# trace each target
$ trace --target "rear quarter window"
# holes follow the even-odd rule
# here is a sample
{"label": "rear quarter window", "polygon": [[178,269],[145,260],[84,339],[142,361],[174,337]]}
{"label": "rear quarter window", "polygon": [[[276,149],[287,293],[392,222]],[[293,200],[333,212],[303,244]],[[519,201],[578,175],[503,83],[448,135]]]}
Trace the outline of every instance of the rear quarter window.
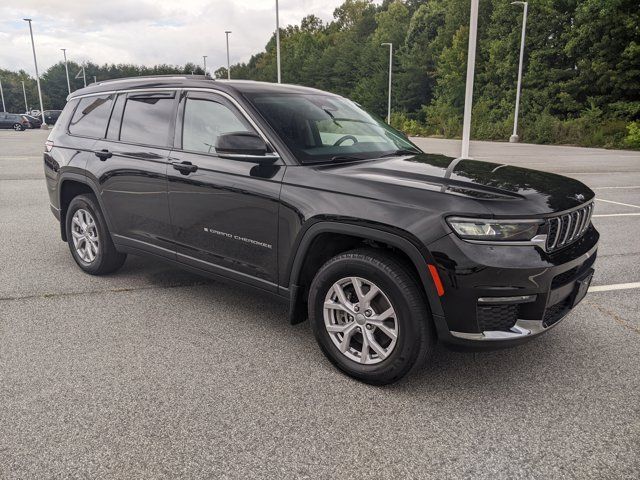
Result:
{"label": "rear quarter window", "polygon": [[70,134],[95,138],[104,138],[108,121],[111,111],[114,95],[101,95],[82,98],[79,103],[69,124],[68,130]]}

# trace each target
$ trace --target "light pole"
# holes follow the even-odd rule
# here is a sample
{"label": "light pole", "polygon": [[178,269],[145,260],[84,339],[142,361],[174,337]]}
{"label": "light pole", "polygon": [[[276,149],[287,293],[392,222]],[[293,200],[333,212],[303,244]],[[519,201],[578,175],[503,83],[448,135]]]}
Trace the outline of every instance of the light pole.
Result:
{"label": "light pole", "polygon": [[278,0],[276,0],[276,42],[277,76],[277,82],[281,84],[281,67],[280,46],[279,23],[279,13]]}
{"label": "light pole", "polygon": [[206,76],[207,71],[207,67],[206,63],[207,55],[203,55],[203,63],[204,75]]}
{"label": "light pole", "polygon": [[6,112],[5,102],[1,78],[0,80],[0,95],[2,100],[2,104],[3,112]]}
{"label": "light pole", "polygon": [[229,44],[229,34],[233,32],[231,31],[225,31],[226,39],[226,43],[227,63],[227,79],[229,80],[231,79],[230,74],[230,65]]}
{"label": "light pole", "polygon": [[513,5],[524,5],[521,38],[519,65],[517,84],[516,101],[514,119],[514,124],[513,133],[509,140],[512,143],[517,143],[519,139],[517,132],[519,111],[519,107],[521,91],[523,64],[524,49],[526,32],[526,28],[528,9],[528,2],[524,1],[515,1],[510,3]]}
{"label": "light pole", "polygon": [[69,75],[67,58],[66,55],[66,49],[64,48],[60,49],[63,51],[65,65],[66,77],[68,88],[68,93],[70,94],[71,92]]}
{"label": "light pole", "polygon": [[471,0],[470,23],[466,80],[465,91],[465,102],[463,120],[463,130],[462,141],[461,158],[465,159],[469,159],[469,150],[471,123],[471,118],[473,98],[473,90],[475,63],[477,36],[477,32],[478,10],[479,0]]}
{"label": "light pole", "polygon": [[388,86],[388,102],[387,123],[390,124],[391,122],[391,101],[392,77],[393,53],[393,43],[382,43],[381,46],[389,46],[389,63]]}
{"label": "light pole", "polygon": [[25,113],[28,113],[29,111],[27,99],[25,86],[25,82],[23,81],[21,81],[22,85],[23,93],[25,104]]}
{"label": "light pole", "polygon": [[33,53],[37,85],[39,97],[40,108],[40,112],[42,120],[41,128],[45,129],[49,128],[45,120],[43,102],[39,76],[36,56],[35,45],[33,37],[32,24],[31,25],[32,19],[26,18],[22,20],[28,21],[30,33]]}

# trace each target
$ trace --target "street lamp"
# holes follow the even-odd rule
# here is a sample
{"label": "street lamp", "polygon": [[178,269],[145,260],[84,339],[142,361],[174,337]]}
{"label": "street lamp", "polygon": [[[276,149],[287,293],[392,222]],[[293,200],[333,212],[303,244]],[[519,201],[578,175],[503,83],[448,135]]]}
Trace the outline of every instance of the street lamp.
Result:
{"label": "street lamp", "polygon": [[66,54],[66,49],[64,48],[60,49],[63,51],[65,65],[66,77],[68,87],[68,91],[69,95],[71,93],[70,84],[69,73],[68,68],[68,64]]}
{"label": "street lamp", "polygon": [[277,82],[281,84],[281,67],[280,46],[279,22],[279,13],[278,0],[276,0],[276,45],[277,67]]}
{"label": "street lamp", "polygon": [[468,49],[467,67],[465,91],[465,102],[463,120],[463,131],[462,140],[461,159],[469,159],[469,149],[471,125],[471,118],[473,98],[473,90],[475,63],[477,36],[477,32],[478,10],[479,0],[471,0],[470,27]]}
{"label": "street lamp", "polygon": [[1,78],[0,81],[0,95],[2,100],[2,104],[3,112],[7,113],[6,112],[5,102]]}
{"label": "street lamp", "polygon": [[230,74],[230,65],[229,44],[229,34],[233,32],[231,31],[225,31],[226,39],[226,43],[227,63],[227,79],[229,80],[231,79]]}
{"label": "street lamp", "polygon": [[23,81],[21,81],[22,85],[23,93],[25,104],[25,113],[29,113],[29,111],[27,99],[25,86],[25,82]]}
{"label": "street lamp", "polygon": [[381,46],[389,46],[389,63],[388,86],[388,100],[387,123],[390,124],[391,122],[391,101],[392,77],[393,53],[393,43],[382,43]]}
{"label": "street lamp", "polygon": [[519,63],[516,98],[513,133],[509,140],[512,143],[517,143],[519,139],[517,132],[519,111],[519,107],[521,91],[523,64],[524,49],[526,32],[526,28],[528,9],[528,2],[524,1],[515,1],[510,3],[513,5],[524,5],[521,39]]}
{"label": "street lamp", "polygon": [[36,78],[39,97],[40,108],[40,112],[42,120],[41,128],[45,129],[49,128],[45,120],[43,102],[39,76],[36,56],[35,45],[33,37],[32,24],[31,25],[32,19],[24,18],[23,20],[28,22],[30,32],[34,61]]}
{"label": "street lamp", "polygon": [[207,55],[203,55],[204,75],[206,76],[207,71],[207,67],[206,63]]}

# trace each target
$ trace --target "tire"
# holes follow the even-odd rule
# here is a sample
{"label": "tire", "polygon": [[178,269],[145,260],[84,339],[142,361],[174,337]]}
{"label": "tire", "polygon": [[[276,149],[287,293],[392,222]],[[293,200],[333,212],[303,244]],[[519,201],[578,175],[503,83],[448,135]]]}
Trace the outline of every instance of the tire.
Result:
{"label": "tire", "polygon": [[[376,249],[358,249],[335,256],[320,268],[311,284],[308,303],[310,323],[317,341],[323,352],[334,365],[349,376],[366,383],[377,385],[384,385],[398,381],[413,369],[421,368],[433,350],[436,337],[426,297],[416,280],[403,262],[392,255]],[[351,308],[351,316],[343,309],[336,285],[340,285]],[[366,295],[375,291],[375,286],[380,292],[375,294],[368,309]],[[389,306],[393,311],[393,316],[386,319],[380,314],[389,312]],[[373,349],[371,339],[375,340],[377,347]],[[370,346],[365,348],[365,335]],[[362,352],[366,350],[367,354],[363,357]],[[356,283],[360,292],[356,292]],[[349,333],[342,333],[343,329]]]}
{"label": "tire", "polygon": [[25,129],[25,128],[22,124],[16,123],[13,125],[13,129],[16,131],[24,131]]}
{"label": "tire", "polygon": [[[92,275],[103,275],[111,273],[119,269],[126,260],[126,254],[117,252],[114,245],[105,220],[95,196],[91,194],[83,194],[73,198],[67,210],[65,217],[65,225],[67,240],[72,256],[80,268],[85,272]],[[80,220],[78,224],[75,220]],[[74,238],[78,241],[77,245]]]}

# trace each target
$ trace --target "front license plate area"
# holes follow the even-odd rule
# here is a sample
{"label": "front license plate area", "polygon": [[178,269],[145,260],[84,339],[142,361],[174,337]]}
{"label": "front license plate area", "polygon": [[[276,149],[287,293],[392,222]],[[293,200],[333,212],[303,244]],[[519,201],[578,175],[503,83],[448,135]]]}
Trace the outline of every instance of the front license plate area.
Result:
{"label": "front license plate area", "polygon": [[573,293],[572,308],[576,306],[586,295],[588,291],[592,278],[593,278],[594,270],[590,269],[583,277],[576,281],[575,288]]}

